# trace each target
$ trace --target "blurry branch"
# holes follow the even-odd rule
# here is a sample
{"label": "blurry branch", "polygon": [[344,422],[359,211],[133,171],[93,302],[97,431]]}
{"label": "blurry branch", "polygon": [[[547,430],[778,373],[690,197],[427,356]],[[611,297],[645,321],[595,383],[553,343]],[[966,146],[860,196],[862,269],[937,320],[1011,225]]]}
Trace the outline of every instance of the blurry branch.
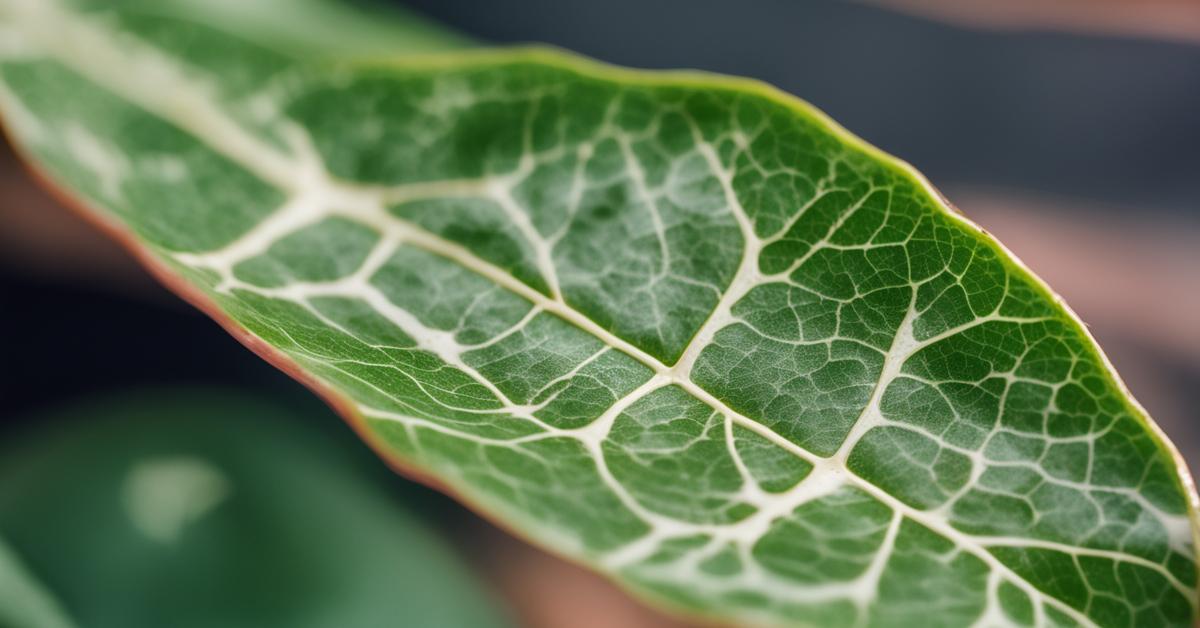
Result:
{"label": "blurry branch", "polygon": [[1200,1],[1194,0],[891,0],[860,0],[870,3],[951,23],[979,28],[1073,31],[1164,39],[1200,44]]}

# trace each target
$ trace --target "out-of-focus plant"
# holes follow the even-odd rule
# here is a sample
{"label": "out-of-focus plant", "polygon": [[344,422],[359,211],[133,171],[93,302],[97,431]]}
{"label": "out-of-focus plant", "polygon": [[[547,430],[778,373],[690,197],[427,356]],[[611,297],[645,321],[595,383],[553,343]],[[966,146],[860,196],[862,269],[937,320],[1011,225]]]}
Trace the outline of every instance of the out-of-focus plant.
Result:
{"label": "out-of-focus plant", "polygon": [[345,447],[281,409],[243,396],[209,390],[134,395],[70,408],[31,420],[29,433],[7,434],[0,450],[0,533],[9,544],[0,547],[0,625],[12,628],[87,627],[255,627],[504,626],[503,615],[437,538],[395,504],[384,483]]}
{"label": "out-of-focus plant", "polygon": [[[1188,625],[1196,615],[1195,492],[1176,452],[1126,390],[1081,323],[1049,289],[986,233],[951,208],[912,168],[864,143],[803,102],[751,81],[693,73],[644,73],[603,66],[558,51],[510,50],[411,55],[412,27],[395,30],[395,51],[336,50],[311,12],[318,2],[290,14],[286,35],[191,3],[5,2],[1,103],[17,143],[44,176],[104,228],[127,243],[158,276],[255,350],[323,395],[393,464],[445,488],[529,539],[608,574],[634,591],[680,611],[734,621],[832,625]],[[428,31],[416,47],[439,49],[461,45]]]}

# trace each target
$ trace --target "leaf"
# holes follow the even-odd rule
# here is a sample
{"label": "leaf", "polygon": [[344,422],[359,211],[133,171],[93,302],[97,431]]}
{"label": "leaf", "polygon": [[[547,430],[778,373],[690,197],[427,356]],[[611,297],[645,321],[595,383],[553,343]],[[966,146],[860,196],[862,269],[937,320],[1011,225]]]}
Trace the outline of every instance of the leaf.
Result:
{"label": "leaf", "polygon": [[0,538],[0,625],[10,628],[70,628],[74,625],[66,616],[61,607],[61,603],[46,591],[44,585],[33,576],[8,544]]}
{"label": "leaf", "polygon": [[[498,627],[508,624],[460,564],[434,536],[397,505],[383,478],[369,473],[353,441],[339,440],[297,421],[293,411],[221,391],[195,390],[142,394],[79,405],[30,421],[36,430],[26,435],[6,435],[0,448],[0,531],[51,591],[81,626],[118,628],[248,626],[377,628],[385,625]],[[37,601],[28,592],[11,589],[14,598],[0,605],[0,622],[10,627],[6,613]],[[26,626],[55,626],[46,613]],[[0,570],[0,602],[7,586]]]}
{"label": "leaf", "polygon": [[316,62],[187,23],[114,12],[74,13],[37,1],[12,18],[20,34],[0,69],[8,124],[31,160],[171,284],[253,348],[330,399],[378,452],[403,470],[430,479],[532,541],[596,568],[641,594],[680,611],[742,622],[833,625],[985,624],[1187,625],[1196,613],[1195,494],[1180,457],[1125,389],[1076,316],[997,242],[950,208],[913,169],[863,143],[807,105],[755,82],[693,73],[642,73],[607,67],[553,51],[517,50]]}

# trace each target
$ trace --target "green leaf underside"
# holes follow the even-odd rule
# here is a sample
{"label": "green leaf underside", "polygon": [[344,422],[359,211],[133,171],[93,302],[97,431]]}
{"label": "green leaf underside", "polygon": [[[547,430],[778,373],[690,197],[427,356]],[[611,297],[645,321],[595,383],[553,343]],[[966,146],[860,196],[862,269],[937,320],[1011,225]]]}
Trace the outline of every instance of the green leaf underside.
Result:
{"label": "green leaf underside", "polygon": [[51,3],[6,1],[11,25],[0,67],[0,102],[15,138],[50,176],[124,229],[244,327],[353,404],[376,445],[405,465],[431,474],[473,504],[531,539],[609,574],[644,595],[684,611],[741,621],[829,625],[1187,625],[1195,614],[1197,581],[1189,489],[1170,448],[1123,390],[1083,328],[1043,286],[976,227],[950,212],[912,171],[850,136],[804,105],[753,83],[707,76],[637,73],[601,67],[559,53],[530,51],[471,53],[403,61],[318,63],[164,15],[61,10]]}

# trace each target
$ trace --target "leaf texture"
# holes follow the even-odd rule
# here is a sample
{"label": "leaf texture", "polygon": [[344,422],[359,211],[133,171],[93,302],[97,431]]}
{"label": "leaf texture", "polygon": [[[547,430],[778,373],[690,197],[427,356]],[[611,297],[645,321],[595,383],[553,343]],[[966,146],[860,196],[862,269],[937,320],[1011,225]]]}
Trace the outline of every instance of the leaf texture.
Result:
{"label": "leaf texture", "polygon": [[698,74],[629,72],[538,49],[365,60],[313,58],[287,46],[261,47],[230,32],[163,12],[102,10],[6,0],[0,98],[11,132],[38,167],[115,231],[127,235],[186,292],[257,347],[332,399],[385,458],[435,481],[529,539],[605,572],[631,589],[679,610],[736,621],[797,625],[1188,625],[1196,614],[1195,494],[1179,456],[1124,388],[1082,325],[1047,288],[989,236],[950,208],[915,171],[854,137],[805,104],[754,82]]}

